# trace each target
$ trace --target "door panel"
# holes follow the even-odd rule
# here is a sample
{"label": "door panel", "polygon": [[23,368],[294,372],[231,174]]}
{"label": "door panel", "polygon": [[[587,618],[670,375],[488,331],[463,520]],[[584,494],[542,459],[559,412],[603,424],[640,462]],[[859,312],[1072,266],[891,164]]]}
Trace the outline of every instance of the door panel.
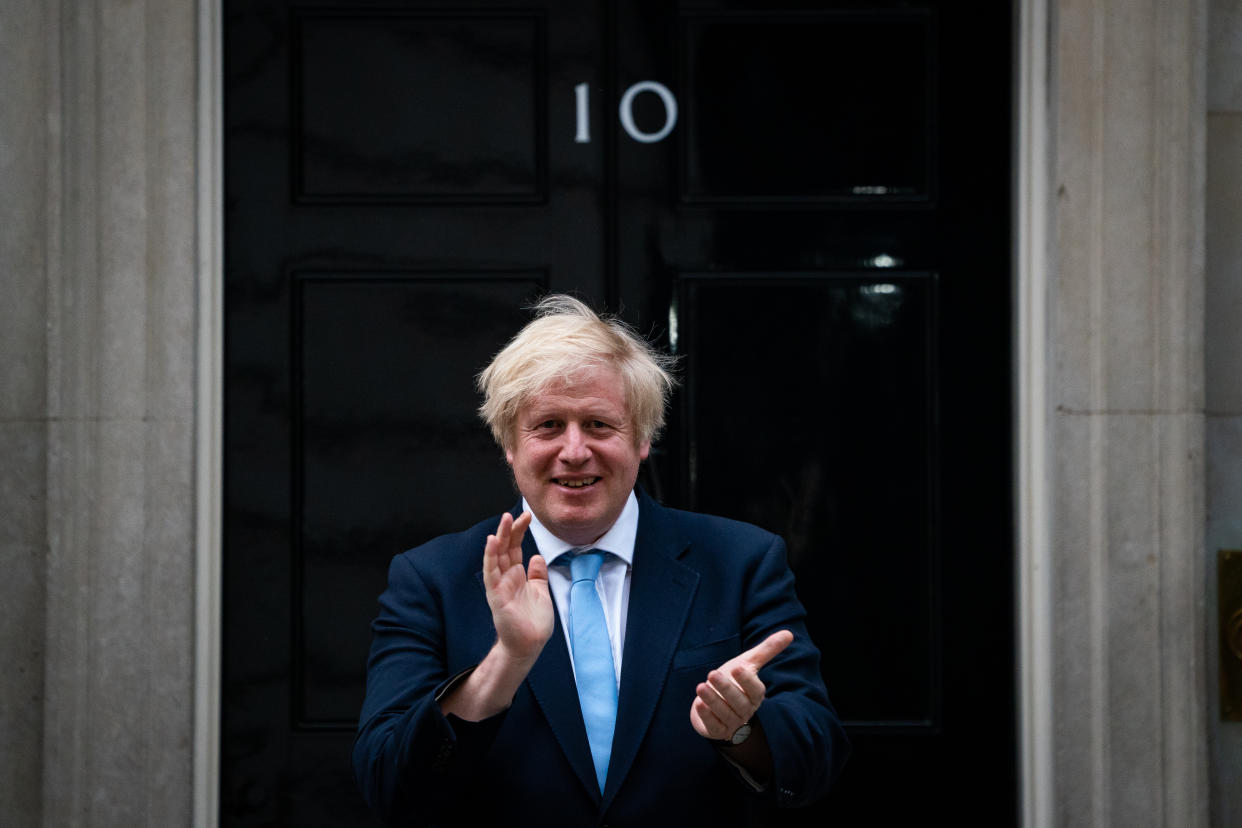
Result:
{"label": "door panel", "polygon": [[[939,726],[940,630],[934,606],[939,568],[928,493],[934,478],[932,384],[937,372],[933,275],[904,273],[812,274],[679,274],[679,350],[685,354],[684,428],[681,442],[689,505],[696,510],[736,517],[772,528],[785,538],[804,599],[813,606],[808,626],[822,651],[832,698],[848,725],[928,730]],[[844,629],[866,630],[866,635],[842,636]],[[867,601],[851,597],[864,584]],[[842,668],[867,663],[866,673]]]}
{"label": "door panel", "polygon": [[540,11],[444,11],[409,8],[360,10],[294,9],[294,198],[300,203],[538,203],[547,199],[546,66],[546,20]]}
{"label": "door panel", "polygon": [[681,201],[693,204],[837,204],[848,206],[928,199],[932,194],[931,108],[934,78],[932,17],[926,10],[856,11],[827,10],[771,11],[752,9],[708,10],[695,8],[678,14],[678,52],[687,117],[682,137]]}
{"label": "door panel", "polygon": [[251,0],[226,3],[226,417],[225,604],[221,814],[224,825],[373,825],[353,787],[348,756],[362,691],[370,623],[392,554],[509,506],[516,497],[500,454],[474,413],[473,376],[527,317],[522,307],[544,292],[568,290],[615,310],[683,359],[667,433],[644,466],[639,480],[665,503],[749,520],[785,535],[830,692],[856,747],[843,781],[829,800],[797,813],[755,812],[760,825],[886,825],[951,817],[957,825],[1017,823],[1009,409],[1009,10],[1006,4],[791,2],[783,5],[731,2],[388,2],[369,5]]}

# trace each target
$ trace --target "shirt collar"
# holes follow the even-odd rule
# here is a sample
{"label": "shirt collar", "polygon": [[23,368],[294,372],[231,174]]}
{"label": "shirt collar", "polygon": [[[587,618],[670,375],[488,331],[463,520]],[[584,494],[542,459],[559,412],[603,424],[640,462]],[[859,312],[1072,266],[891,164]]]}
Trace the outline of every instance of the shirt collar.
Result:
{"label": "shirt collar", "polygon": [[[635,493],[631,491],[621,513],[610,529],[595,542],[585,547],[577,547],[553,535],[539,520],[533,513],[529,529],[541,554],[550,566],[561,555],[570,551],[591,548],[609,552],[625,562],[627,566],[632,566],[638,522],[639,507]],[[530,511],[527,501],[522,497],[522,511]]]}

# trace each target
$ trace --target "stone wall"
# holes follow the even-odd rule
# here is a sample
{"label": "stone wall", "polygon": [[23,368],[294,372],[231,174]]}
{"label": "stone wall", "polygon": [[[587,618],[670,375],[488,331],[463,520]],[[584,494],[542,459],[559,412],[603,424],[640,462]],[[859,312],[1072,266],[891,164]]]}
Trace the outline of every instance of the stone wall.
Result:
{"label": "stone wall", "polygon": [[1049,196],[1053,248],[1048,286],[1050,347],[1048,375],[1051,508],[1052,620],[1055,824],[1067,826],[1162,826],[1184,828],[1208,825],[1203,612],[1203,272],[1202,268],[1205,3],[1195,0],[1059,0],[1052,12],[1052,178]]}
{"label": "stone wall", "polygon": [[0,488],[5,502],[0,541],[3,683],[0,688],[5,749],[0,752],[0,822],[16,825],[185,825],[191,820],[194,695],[194,477],[196,257],[197,5],[191,0],[64,2],[22,0],[0,10],[0,72],[4,97],[0,154],[5,192],[0,214],[5,300],[0,302],[3,384],[0,405]]}
{"label": "stone wall", "polygon": [[49,84],[48,25],[40,0],[20,0],[0,9],[0,172],[5,195],[0,201],[0,373],[0,570],[0,657],[6,668],[0,670],[0,754],[0,822],[36,826],[41,822],[45,620],[46,608],[48,423],[46,413],[47,383],[47,278],[48,172],[45,154],[50,128],[45,110]]}

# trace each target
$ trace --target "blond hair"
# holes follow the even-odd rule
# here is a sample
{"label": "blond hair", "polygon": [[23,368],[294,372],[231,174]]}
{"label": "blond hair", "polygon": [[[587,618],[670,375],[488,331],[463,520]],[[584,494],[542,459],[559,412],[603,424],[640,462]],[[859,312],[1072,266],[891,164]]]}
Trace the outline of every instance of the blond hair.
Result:
{"label": "blond hair", "polygon": [[619,374],[638,443],[655,440],[664,426],[666,404],[676,382],[670,372],[676,359],[657,351],[622,320],[612,315],[600,315],[576,298],[562,294],[550,294],[533,306],[535,318],[519,331],[476,378],[476,386],[485,398],[478,411],[501,448],[510,448],[519,408],[533,396],[556,383],[571,381],[581,372],[600,367],[612,368]]}

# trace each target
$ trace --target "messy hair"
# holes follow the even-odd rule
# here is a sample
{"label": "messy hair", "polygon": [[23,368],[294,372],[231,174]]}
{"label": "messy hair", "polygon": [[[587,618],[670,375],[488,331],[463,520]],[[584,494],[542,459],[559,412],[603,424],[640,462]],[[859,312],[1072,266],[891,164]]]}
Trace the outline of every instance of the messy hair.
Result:
{"label": "messy hair", "polygon": [[664,425],[666,405],[676,382],[671,372],[675,358],[659,352],[622,320],[612,315],[601,315],[576,298],[562,294],[549,294],[532,307],[536,317],[518,332],[478,376],[475,383],[485,399],[478,410],[500,447],[510,449],[519,410],[528,399],[557,383],[571,381],[582,372],[601,367],[611,368],[619,374],[638,443],[656,440]]}

